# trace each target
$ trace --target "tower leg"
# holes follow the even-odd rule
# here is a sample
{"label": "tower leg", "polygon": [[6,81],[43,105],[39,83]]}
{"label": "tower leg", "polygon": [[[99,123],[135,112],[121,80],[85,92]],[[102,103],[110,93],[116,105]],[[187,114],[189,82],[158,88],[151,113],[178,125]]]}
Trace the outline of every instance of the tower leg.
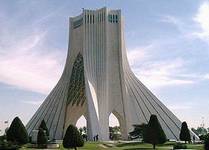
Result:
{"label": "tower leg", "polygon": [[99,128],[98,111],[98,107],[96,101],[97,101],[95,93],[93,88],[91,84],[88,80],[85,80],[86,87],[85,92],[86,92],[87,104],[87,124],[88,140],[93,141],[95,136],[97,135],[101,135],[100,132]]}

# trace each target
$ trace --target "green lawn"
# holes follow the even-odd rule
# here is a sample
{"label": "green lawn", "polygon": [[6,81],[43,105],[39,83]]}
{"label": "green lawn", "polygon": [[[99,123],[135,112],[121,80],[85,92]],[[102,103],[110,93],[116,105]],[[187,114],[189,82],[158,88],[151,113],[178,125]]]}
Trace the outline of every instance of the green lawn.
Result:
{"label": "green lawn", "polygon": [[[78,150],[152,150],[152,145],[150,144],[132,143],[119,143],[111,144],[107,143],[93,142],[88,142],[86,143],[85,143],[84,147],[78,148]],[[173,143],[172,143],[169,142],[162,145],[159,145],[155,148],[158,150],[171,150],[173,147]],[[190,149],[203,150],[203,145],[199,144],[187,144],[189,150]],[[26,148],[22,148],[21,150],[31,150],[27,148]],[[65,150],[61,145],[60,150]],[[34,150],[34,149],[30,149],[32,150]]]}
{"label": "green lawn", "polygon": [[[86,143],[84,147],[80,148],[77,149],[80,150],[152,150],[152,145],[150,144],[132,143],[122,143],[114,144],[109,145],[108,143],[95,143],[91,142],[93,143]],[[156,149],[159,150],[169,150],[173,149],[173,143],[169,143],[169,142],[162,145],[157,146]],[[192,149],[203,150],[203,145],[199,144],[194,144],[196,145],[191,144],[187,144],[188,148],[188,149]],[[106,148],[103,147],[106,146]],[[65,149],[63,148],[62,148],[63,150]]]}
{"label": "green lawn", "polygon": [[[90,142],[86,142],[88,143],[85,143],[84,147],[78,148],[78,150],[104,150],[107,148],[102,148],[100,145],[100,143]],[[60,149],[61,150],[65,150],[62,146]]]}

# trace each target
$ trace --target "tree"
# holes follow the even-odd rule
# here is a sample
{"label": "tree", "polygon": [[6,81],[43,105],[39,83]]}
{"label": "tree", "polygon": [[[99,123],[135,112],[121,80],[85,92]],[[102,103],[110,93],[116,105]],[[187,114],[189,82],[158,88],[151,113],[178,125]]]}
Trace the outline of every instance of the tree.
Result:
{"label": "tree", "polygon": [[88,137],[87,139],[87,129],[84,125],[83,129],[83,133],[82,136],[85,141],[87,141]]}
{"label": "tree", "polygon": [[180,136],[180,140],[185,141],[185,144],[188,140],[190,142],[191,141],[191,137],[190,132],[189,130],[186,122],[183,122],[181,127]]}
{"label": "tree", "polygon": [[44,130],[47,137],[49,136],[49,131],[44,120],[42,120],[41,125],[40,123],[39,129],[42,128]]}
{"label": "tree", "polygon": [[208,132],[206,128],[202,127],[197,127],[197,129],[193,128],[190,129],[195,133],[195,134],[199,136],[203,135],[207,135]]}
{"label": "tree", "polygon": [[113,127],[109,127],[109,136],[110,140],[117,140],[121,139],[121,134],[120,127],[119,126],[115,126]]}
{"label": "tree", "polygon": [[79,127],[79,131],[82,137],[86,142],[87,140],[87,130],[85,126],[80,128]]}
{"label": "tree", "polygon": [[79,128],[79,131],[82,136],[83,133],[83,128]]}
{"label": "tree", "polygon": [[167,139],[165,134],[158,120],[156,115],[151,115],[150,119],[145,129],[144,140],[144,142],[149,143],[153,145],[153,148],[154,150],[157,144],[161,144],[165,143]]}
{"label": "tree", "polygon": [[87,134],[87,128],[84,126],[83,128],[84,134]]}
{"label": "tree", "polygon": [[133,125],[134,129],[133,131],[128,134],[130,135],[132,139],[141,138],[143,139],[145,133],[145,129],[147,125],[148,124],[143,124],[145,123],[141,124],[137,124]]}
{"label": "tree", "polygon": [[207,134],[206,136],[205,134],[204,145],[205,150],[209,150],[209,134]]}
{"label": "tree", "polygon": [[28,136],[28,134],[25,128],[25,127],[21,121],[18,117],[15,117],[10,126],[8,130],[6,136],[7,134],[7,140],[13,142],[13,143],[17,143],[18,145],[22,145],[27,143],[29,139]]}
{"label": "tree", "polygon": [[77,128],[72,125],[68,125],[70,126],[68,127],[63,140],[63,144],[64,148],[75,148],[73,149],[77,150],[77,147],[82,147],[84,145],[84,141],[82,137]]}
{"label": "tree", "polygon": [[197,130],[196,130],[199,136],[202,135],[206,135],[207,133],[207,129],[203,127],[198,127]]}
{"label": "tree", "polygon": [[46,148],[47,146],[47,137],[45,132],[46,131],[41,128],[39,128],[37,139],[38,148]]}

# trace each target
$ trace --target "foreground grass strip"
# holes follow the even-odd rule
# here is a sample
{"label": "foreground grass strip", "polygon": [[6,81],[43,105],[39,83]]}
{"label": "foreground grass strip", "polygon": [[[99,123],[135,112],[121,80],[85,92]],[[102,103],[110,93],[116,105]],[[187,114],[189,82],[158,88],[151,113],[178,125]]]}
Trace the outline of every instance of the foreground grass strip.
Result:
{"label": "foreground grass strip", "polygon": [[[81,147],[77,149],[79,150],[121,150],[119,149],[114,149],[104,146],[103,143],[97,142],[88,142],[84,144],[84,147]],[[64,148],[63,149],[63,145],[62,147],[61,145],[60,150],[68,150]]]}
{"label": "foreground grass strip", "polygon": [[[135,142],[136,143],[111,143],[108,147],[108,143],[98,142],[86,142],[84,146],[85,147],[79,147],[78,150],[153,150],[151,144]],[[156,150],[172,150],[173,148],[173,144],[175,143],[170,143],[168,142],[162,145],[158,145],[156,148]],[[187,144],[188,149],[200,150],[204,150],[203,145],[204,144]],[[61,144],[59,149],[50,149],[53,150],[69,150],[67,149],[63,148],[63,147]],[[21,148],[21,150],[37,150],[32,148],[27,148],[23,147],[25,148]],[[70,150],[74,150],[72,149],[71,149]]]}
{"label": "foreground grass strip", "polygon": [[[135,142],[137,143],[119,143],[115,145],[119,148],[121,149],[119,150],[153,150],[152,146],[151,144],[143,143]],[[156,149],[159,150],[172,150],[173,148],[173,143],[174,145],[173,141],[171,144],[171,142],[167,142],[167,143],[161,145],[157,145]],[[204,150],[203,145],[204,144],[187,144],[188,149],[203,150]]]}

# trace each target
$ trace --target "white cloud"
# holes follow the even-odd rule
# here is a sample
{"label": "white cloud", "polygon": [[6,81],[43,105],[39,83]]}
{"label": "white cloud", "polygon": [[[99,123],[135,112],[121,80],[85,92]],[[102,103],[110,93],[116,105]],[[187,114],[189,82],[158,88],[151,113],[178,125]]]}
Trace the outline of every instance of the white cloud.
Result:
{"label": "white cloud", "polygon": [[161,15],[160,21],[164,23],[167,23],[175,26],[178,31],[183,35],[180,36],[188,36],[187,33],[191,25],[188,24],[183,20],[175,16],[167,15],[163,15],[162,17]]}
{"label": "white cloud", "polygon": [[180,31],[182,35],[181,36],[186,38],[188,39],[192,39],[196,38],[200,39],[209,43],[209,7],[209,3],[208,1],[204,1],[199,7],[197,11],[194,16],[191,17],[193,18],[183,19],[179,18],[179,17],[168,15],[163,15],[160,20],[161,22],[168,23],[174,25]]}
{"label": "white cloud", "polygon": [[175,103],[175,100],[173,103],[169,104],[168,103],[168,108],[174,111],[180,111],[192,109],[197,109],[199,106],[199,102],[197,101],[192,101],[182,100],[180,104],[178,103],[180,102]]}
{"label": "white cloud", "polygon": [[34,100],[36,101],[20,101],[25,104],[36,105],[40,105],[44,102],[42,101]]}
{"label": "white cloud", "polygon": [[[61,74],[62,70],[64,64],[60,63],[60,58],[57,58],[61,55],[57,53],[53,50],[50,50],[50,53],[45,54],[47,47],[43,42],[47,32],[37,32],[38,29],[36,29],[36,33],[27,34],[31,36],[25,36],[20,39],[14,36],[15,32],[7,30],[3,29],[0,29],[0,73],[0,82],[8,84],[13,85],[19,88],[44,93],[48,93],[54,85],[55,85]],[[151,44],[147,46],[138,47],[134,48],[128,52],[128,57],[130,64],[134,70],[137,76],[147,85],[151,87],[161,87],[174,85],[191,84],[196,82],[190,78],[188,73],[188,77],[180,78],[176,76],[183,76],[185,73],[183,69],[185,64],[185,61],[179,58],[176,59],[156,61],[150,60],[154,57],[151,52],[155,47],[156,45]],[[209,2],[204,2],[200,7],[197,14],[195,15],[194,20],[200,25],[202,30],[200,35],[205,37],[209,35]],[[168,16],[162,16],[161,21],[173,24],[177,26],[181,31],[184,31],[187,24],[178,18],[177,17],[166,15]],[[45,21],[48,16],[46,16],[39,20],[34,23],[35,24]],[[13,46],[7,45],[5,46],[5,42],[10,44]],[[207,80],[207,75],[203,77]],[[4,24],[2,26],[4,27],[8,24]],[[1,25],[4,22],[0,22]],[[62,59],[64,56],[62,54]],[[5,41],[1,41],[2,39]]]}
{"label": "white cloud", "polygon": [[[66,54],[67,53],[63,53],[62,49],[48,48],[51,46],[46,43],[46,38],[49,38],[49,34],[51,34],[46,31],[50,28],[45,29],[42,25],[44,23],[51,17],[52,17],[58,13],[58,11],[63,10],[59,7],[58,9],[48,10],[46,14],[44,14],[40,17],[33,16],[34,20],[30,20],[21,24],[21,21],[28,12],[28,7],[23,11],[18,11],[14,16],[10,17],[3,11],[0,12],[0,19],[1,17],[0,26],[1,26],[0,31],[0,82],[22,89],[47,94],[54,86],[60,77],[63,67]],[[35,4],[34,7],[39,6]],[[33,10],[29,11],[33,13]]]}
{"label": "white cloud", "polygon": [[183,24],[184,23],[177,18],[173,16],[169,15],[165,15],[161,17],[160,21],[163,22],[173,24],[180,28]]}
{"label": "white cloud", "polygon": [[205,79],[209,80],[209,74],[205,74],[204,76],[203,74],[203,79]]}
{"label": "white cloud", "polygon": [[193,33],[203,40],[205,40],[209,42],[209,2],[207,1],[206,1],[202,3],[199,8],[197,13],[193,19],[194,19],[194,21],[198,23],[201,29],[201,31]]}
{"label": "white cloud", "polygon": [[177,104],[173,105],[175,104],[168,106],[168,108],[174,111],[185,110],[192,109],[193,107],[191,105],[187,104],[183,105],[185,104],[178,105],[180,104]]}
{"label": "white cloud", "polygon": [[17,39],[17,42],[13,45],[7,48],[8,49],[3,49],[4,53],[3,55],[0,55],[0,82],[11,85],[15,86],[22,89],[29,90],[46,94],[49,92],[59,79],[62,69],[59,57],[61,55],[55,52],[51,51],[50,50],[50,54],[46,53],[47,47],[40,43],[44,40],[45,34],[44,32],[42,33],[35,33],[28,37],[24,37],[23,39]]}
{"label": "white cloud", "polygon": [[[178,85],[187,84],[193,84],[195,80],[191,80],[190,77],[185,78],[184,69],[186,63],[183,59],[179,58],[175,58],[171,60],[160,60],[153,61],[153,56],[151,55],[152,51],[150,46],[148,46],[149,50],[148,52],[147,47],[143,48],[136,48],[128,52],[128,58],[131,65],[131,67],[136,75],[143,83],[149,87],[153,88],[157,88],[161,87]],[[182,77],[184,78],[179,78]]]}
{"label": "white cloud", "polygon": [[184,65],[185,62],[181,59],[178,58],[173,60],[157,62],[152,62],[145,65],[138,69],[137,70],[136,75],[147,85],[153,88],[157,88],[167,86],[179,85],[186,84],[191,84],[195,82],[189,79],[182,79],[177,77],[180,76],[182,74]]}
{"label": "white cloud", "polygon": [[140,60],[141,61],[149,58],[150,57],[149,50],[150,49],[152,48],[152,45],[148,45],[148,46],[141,47],[137,47],[132,49],[129,51],[128,50],[127,56],[129,60],[129,62],[131,66],[135,64]]}
{"label": "white cloud", "polygon": [[[193,58],[185,59],[181,59],[185,56],[182,55],[182,58],[176,58],[172,57],[169,61],[168,58],[170,57],[163,57],[166,59],[160,59],[156,57],[156,49],[161,50],[160,53],[165,56],[163,49],[167,49],[166,46],[175,45],[179,44],[178,42],[180,41],[193,39],[200,38],[205,41],[209,42],[209,2],[204,2],[199,8],[198,12],[194,18],[190,18],[191,23],[188,19],[181,19],[175,16],[167,15],[160,16],[160,22],[168,23],[175,26],[181,33],[179,37],[172,37],[170,41],[166,39],[162,41],[158,41],[157,43],[153,43],[151,47],[136,48],[129,52],[128,57],[133,70],[139,79],[149,87],[158,89],[159,87],[172,86],[183,85],[187,85],[191,84],[208,79],[209,79],[209,75],[205,75],[200,73],[190,73],[194,70],[189,66],[188,68],[186,60],[193,61]],[[194,21],[201,27],[201,30],[198,29]]]}
{"label": "white cloud", "polygon": [[148,86],[152,88],[156,88],[157,89],[161,87],[170,86],[190,84],[193,84],[194,82],[195,81],[189,80],[177,79],[169,77],[170,76],[162,76],[150,75],[148,76],[138,75],[139,79]]}

